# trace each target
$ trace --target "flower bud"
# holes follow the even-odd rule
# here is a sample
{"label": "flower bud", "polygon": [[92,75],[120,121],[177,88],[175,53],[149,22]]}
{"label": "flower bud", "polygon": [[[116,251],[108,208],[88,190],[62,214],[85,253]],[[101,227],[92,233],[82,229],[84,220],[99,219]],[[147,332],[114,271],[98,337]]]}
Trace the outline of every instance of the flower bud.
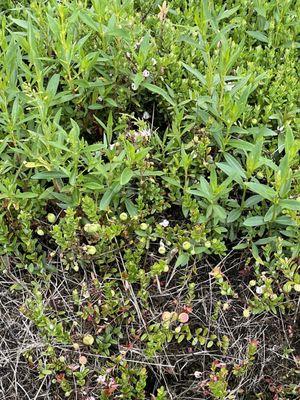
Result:
{"label": "flower bud", "polygon": [[97,232],[100,228],[101,227],[99,223],[88,223],[84,225],[84,231],[90,234],[93,234]]}
{"label": "flower bud", "polygon": [[182,248],[187,251],[191,248],[191,243],[187,241],[185,241],[184,243],[183,241]]}
{"label": "flower bud", "polygon": [[53,223],[56,221],[56,216],[52,213],[48,213],[47,218],[48,222],[52,224]]}
{"label": "flower bud", "polygon": [[140,225],[140,229],[144,231],[148,229],[148,224],[144,223],[141,223]]}
{"label": "flower bud", "polygon": [[121,221],[125,221],[129,218],[128,217],[127,213],[123,212],[120,214],[120,219]]}
{"label": "flower bud", "polygon": [[86,251],[89,255],[93,255],[96,254],[96,250],[97,251],[95,246],[89,245],[86,246]]}

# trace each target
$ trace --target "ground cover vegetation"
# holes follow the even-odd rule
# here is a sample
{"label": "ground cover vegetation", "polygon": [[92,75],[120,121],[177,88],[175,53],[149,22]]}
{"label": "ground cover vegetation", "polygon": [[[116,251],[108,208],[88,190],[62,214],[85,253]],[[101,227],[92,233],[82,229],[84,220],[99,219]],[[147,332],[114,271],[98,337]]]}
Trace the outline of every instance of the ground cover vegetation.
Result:
{"label": "ground cover vegetation", "polygon": [[0,5],[0,192],[0,399],[15,399],[141,400],[194,399],[299,399],[299,244],[300,234],[299,103],[299,1],[287,0],[202,0],[141,1],[123,0],[1,0]]}

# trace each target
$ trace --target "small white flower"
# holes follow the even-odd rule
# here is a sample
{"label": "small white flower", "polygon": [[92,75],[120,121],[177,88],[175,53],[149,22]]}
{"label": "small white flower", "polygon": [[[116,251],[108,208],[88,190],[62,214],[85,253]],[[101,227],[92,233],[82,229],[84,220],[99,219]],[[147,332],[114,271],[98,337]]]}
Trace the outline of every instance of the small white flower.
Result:
{"label": "small white flower", "polygon": [[150,118],[150,115],[146,110],[143,114],[143,119],[144,119],[146,120]]}
{"label": "small white flower", "polygon": [[164,227],[168,227],[169,225],[169,221],[166,219],[164,219],[161,223],[160,221],[160,225]]}
{"label": "small white flower", "polygon": [[135,90],[133,91],[137,90],[137,87],[134,82],[133,84],[132,82],[131,86],[132,90]]}
{"label": "small white flower", "polygon": [[277,129],[280,133],[281,132],[284,130],[284,126],[278,126]]}
{"label": "small white flower", "polygon": [[226,91],[231,91],[234,87],[235,86],[233,82],[228,82],[225,88],[226,88]]}
{"label": "small white flower", "polygon": [[262,294],[265,287],[264,285],[260,287],[258,285],[256,288],[256,293],[258,294]]}
{"label": "small white flower", "polygon": [[194,374],[194,375],[196,379],[200,379],[202,375],[203,374],[199,371],[195,371]]}
{"label": "small white flower", "polygon": [[97,102],[102,102],[103,100],[103,99],[100,95],[97,100],[99,101]]}
{"label": "small white flower", "polygon": [[143,72],[143,76],[146,78],[149,77],[150,73],[146,68]]}
{"label": "small white flower", "polygon": [[155,58],[151,58],[151,61],[153,66],[157,64],[157,60]]}
{"label": "small white flower", "polygon": [[111,144],[109,146],[110,151],[111,150],[113,150],[116,145],[115,143]]}
{"label": "small white flower", "polygon": [[104,384],[106,380],[106,376],[104,375],[99,375],[97,379],[97,383],[102,384]]}
{"label": "small white flower", "polygon": [[135,43],[134,48],[136,50],[138,50],[140,46],[142,39],[141,40]]}
{"label": "small white flower", "polygon": [[130,52],[126,52],[126,57],[130,59],[131,57]]}
{"label": "small white flower", "polygon": [[143,137],[144,138],[149,138],[151,135],[151,131],[149,129],[145,129],[139,132],[139,136]]}

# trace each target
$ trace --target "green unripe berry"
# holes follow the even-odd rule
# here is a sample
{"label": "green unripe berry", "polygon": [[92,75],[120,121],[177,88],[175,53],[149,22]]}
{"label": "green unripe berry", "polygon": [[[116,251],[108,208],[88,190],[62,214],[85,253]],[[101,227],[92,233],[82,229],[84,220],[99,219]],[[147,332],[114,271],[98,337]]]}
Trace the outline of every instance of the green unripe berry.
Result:
{"label": "green unripe berry", "polygon": [[182,248],[186,251],[188,251],[191,247],[191,243],[187,241],[185,241],[184,243],[183,241]]}
{"label": "green unripe berry", "polygon": [[49,223],[54,223],[56,221],[56,217],[53,213],[49,213],[47,216],[47,219]]}
{"label": "green unripe berry", "polygon": [[44,231],[40,228],[38,229],[36,230],[38,231],[36,231],[39,236],[44,236]]}
{"label": "green unripe berry", "polygon": [[89,223],[84,225],[84,231],[90,234],[95,234],[100,228],[101,227],[99,223]]}
{"label": "green unripe berry", "polygon": [[96,250],[97,251],[95,246],[89,245],[87,246],[86,247],[86,251],[89,255],[93,255],[96,254]]}
{"label": "green unripe berry", "polygon": [[94,337],[92,335],[88,334],[86,334],[83,338],[83,344],[85,344],[87,346],[91,346],[94,342]]}
{"label": "green unripe berry", "polygon": [[127,213],[124,212],[120,214],[120,219],[121,221],[125,221],[129,218],[128,217]]}
{"label": "green unripe berry", "polygon": [[144,231],[148,229],[148,224],[146,223],[141,223],[140,225],[140,229]]}
{"label": "green unripe berry", "polygon": [[158,250],[159,254],[163,255],[164,254],[166,253],[166,248],[164,246],[160,246]]}

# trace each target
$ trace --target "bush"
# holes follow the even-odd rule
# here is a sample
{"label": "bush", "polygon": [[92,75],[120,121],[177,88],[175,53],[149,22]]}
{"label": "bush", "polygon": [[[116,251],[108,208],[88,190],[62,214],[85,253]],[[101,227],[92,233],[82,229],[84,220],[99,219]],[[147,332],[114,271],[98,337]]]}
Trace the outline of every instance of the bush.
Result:
{"label": "bush", "polygon": [[[14,300],[6,306],[11,315],[18,315],[18,334],[15,340],[7,336],[11,323],[3,309],[5,371],[1,389],[6,396],[25,398],[22,391],[15,394],[15,376],[22,377],[22,385],[31,397],[72,398],[90,400],[115,398],[132,399],[207,398],[216,399],[253,398],[276,399],[297,398],[299,363],[296,352],[299,339],[296,328],[300,286],[299,263],[300,218],[298,84],[297,3],[291,0],[285,2],[235,1],[171,1],[67,0],[33,1],[7,1],[1,4],[0,74],[0,199],[0,266],[3,303],[10,292]],[[21,366],[15,360],[16,349],[22,356]]]}

